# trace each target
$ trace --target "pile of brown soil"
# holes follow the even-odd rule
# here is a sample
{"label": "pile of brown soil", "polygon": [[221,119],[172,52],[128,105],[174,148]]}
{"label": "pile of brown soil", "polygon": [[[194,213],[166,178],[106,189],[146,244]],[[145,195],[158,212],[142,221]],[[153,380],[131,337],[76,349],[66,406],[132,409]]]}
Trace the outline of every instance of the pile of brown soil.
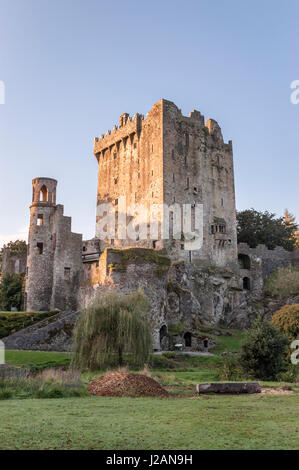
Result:
{"label": "pile of brown soil", "polygon": [[116,372],[109,372],[91,382],[87,388],[88,392],[93,395],[102,396],[127,397],[168,397],[169,393],[158,383],[148,376],[126,372],[114,371]]}

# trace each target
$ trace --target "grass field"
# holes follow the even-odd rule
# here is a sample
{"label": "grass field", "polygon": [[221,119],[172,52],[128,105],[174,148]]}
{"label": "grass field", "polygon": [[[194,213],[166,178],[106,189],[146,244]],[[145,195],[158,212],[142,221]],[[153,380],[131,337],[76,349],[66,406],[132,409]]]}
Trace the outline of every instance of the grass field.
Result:
{"label": "grass field", "polygon": [[[195,385],[200,382],[217,381],[223,365],[223,358],[218,354],[225,350],[239,351],[243,335],[239,332],[234,332],[233,336],[222,336],[217,338],[216,356],[193,356],[170,354],[153,356],[149,368],[152,377],[164,386],[172,395],[170,399],[138,398],[115,398],[83,396],[79,398],[12,399],[0,400],[0,449],[110,449],[121,450],[130,449],[163,450],[180,449],[184,450],[205,449],[299,449],[299,424],[298,420],[299,400],[299,384],[288,384],[294,388],[293,394],[285,395],[201,396],[196,396]],[[6,361],[16,366],[39,370],[44,368],[67,366],[70,362],[70,355],[62,353],[22,351],[6,351]],[[82,377],[84,386],[102,372],[83,373]],[[278,387],[286,384],[260,382],[263,387]],[[126,363],[133,369],[130,358],[126,357]]]}
{"label": "grass field", "polygon": [[33,400],[9,400],[0,402],[0,416],[1,449],[159,449],[299,449],[299,424],[298,419],[299,393],[288,396],[204,396],[198,399],[189,399],[111,398],[99,397]]}

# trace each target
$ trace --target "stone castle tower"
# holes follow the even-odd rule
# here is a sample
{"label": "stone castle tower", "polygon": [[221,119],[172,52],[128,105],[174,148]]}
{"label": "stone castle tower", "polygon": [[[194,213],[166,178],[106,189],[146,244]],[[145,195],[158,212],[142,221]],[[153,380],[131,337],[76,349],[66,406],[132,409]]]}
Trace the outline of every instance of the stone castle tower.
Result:
{"label": "stone castle tower", "polygon": [[[139,203],[147,207],[148,211],[153,204],[167,205],[171,212],[164,209],[158,216],[157,222],[161,225],[170,214],[170,226],[172,226],[171,206],[189,204],[193,207],[197,204],[203,204],[203,248],[192,251],[187,249],[183,239],[172,239],[170,230],[170,240],[163,239],[160,232],[158,240],[146,239],[105,239],[101,247],[113,246],[120,247],[139,246],[149,248],[165,248],[172,259],[182,259],[205,266],[234,267],[237,261],[237,245],[234,177],[232,143],[224,143],[220,127],[215,120],[210,119],[205,123],[204,118],[199,111],[192,111],[189,117],[184,116],[174,103],[163,99],[154,105],[145,118],[138,113],[132,118],[126,113],[120,116],[119,126],[96,139],[94,145],[94,153],[98,163],[98,180],[97,205],[112,203],[119,217],[118,204],[122,195],[126,197],[126,210],[130,205]],[[97,225],[101,222],[101,217],[97,216]]]}
{"label": "stone castle tower", "polygon": [[32,204],[30,208],[30,221],[26,275],[25,307],[26,311],[47,311],[56,309],[67,310],[75,310],[77,301],[75,289],[78,288],[80,271],[82,262],[81,255],[82,235],[71,233],[71,218],[63,216],[63,205],[56,205],[56,193],[57,181],[51,178],[36,178],[32,180],[33,188]]}

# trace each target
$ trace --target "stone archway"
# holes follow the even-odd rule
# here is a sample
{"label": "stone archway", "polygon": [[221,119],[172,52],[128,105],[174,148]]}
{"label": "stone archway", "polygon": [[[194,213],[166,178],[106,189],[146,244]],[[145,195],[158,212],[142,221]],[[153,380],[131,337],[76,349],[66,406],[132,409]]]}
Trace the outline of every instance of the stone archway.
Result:
{"label": "stone archway", "polygon": [[164,351],[168,349],[168,332],[167,327],[165,324],[161,326],[159,334],[160,340],[160,348],[163,352]]}

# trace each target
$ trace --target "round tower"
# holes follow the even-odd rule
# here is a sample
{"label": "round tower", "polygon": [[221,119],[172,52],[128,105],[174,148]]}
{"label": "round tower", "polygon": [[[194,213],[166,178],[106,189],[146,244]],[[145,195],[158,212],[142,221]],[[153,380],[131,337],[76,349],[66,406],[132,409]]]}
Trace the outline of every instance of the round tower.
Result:
{"label": "round tower", "polygon": [[30,220],[26,277],[25,302],[25,307],[27,311],[46,311],[50,310],[50,305],[52,292],[53,276],[53,265],[56,239],[53,232],[54,220],[54,216],[56,209],[56,192],[57,182],[55,179],[41,177],[32,179],[33,190],[32,199],[32,204],[30,207]]}

